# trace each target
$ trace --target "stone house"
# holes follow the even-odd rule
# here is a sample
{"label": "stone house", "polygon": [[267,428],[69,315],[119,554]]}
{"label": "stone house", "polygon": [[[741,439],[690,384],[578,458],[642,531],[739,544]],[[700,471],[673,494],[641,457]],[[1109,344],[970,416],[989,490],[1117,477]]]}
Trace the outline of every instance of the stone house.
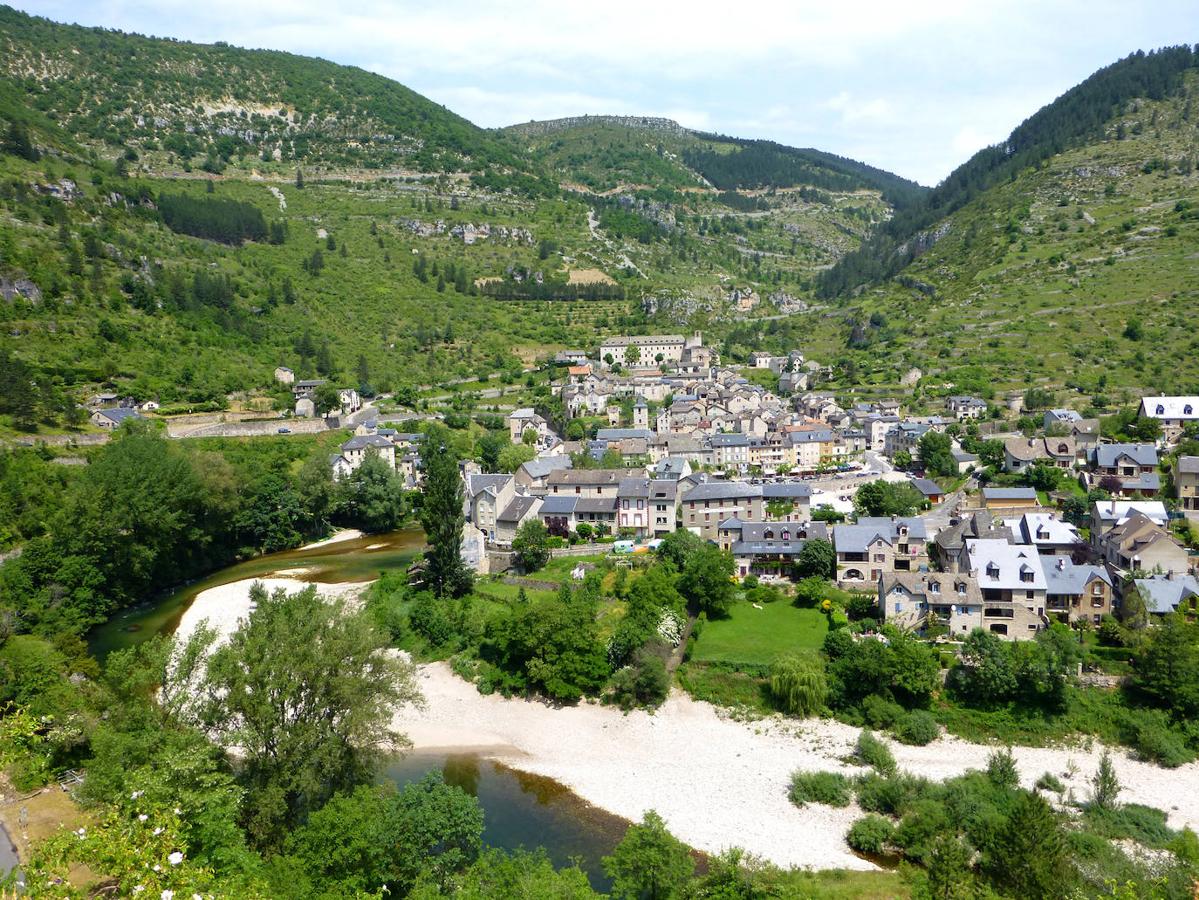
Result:
{"label": "stone house", "polygon": [[1073,625],[1082,621],[1097,626],[1105,615],[1112,613],[1114,588],[1112,579],[1105,567],[1094,565],[1075,565],[1069,556],[1054,556],[1043,561],[1047,584],[1046,595],[1046,608],[1048,615]]}
{"label": "stone house", "polygon": [[666,535],[675,530],[678,497],[677,492],[678,482],[673,480],[656,480],[645,478],[626,478],[620,482],[617,494],[617,526],[621,529],[631,529],[638,537]]}
{"label": "stone house", "polygon": [[833,540],[836,553],[837,578],[838,584],[854,586],[877,583],[882,574],[898,571],[915,571],[928,565],[927,533],[924,521],[919,517],[862,517],[854,524],[836,526],[833,530]]}
{"label": "stone house", "polygon": [[1112,568],[1125,572],[1138,571],[1182,574],[1191,569],[1192,563],[1186,549],[1171,536],[1164,528],[1140,512],[1134,512],[1125,521],[1102,534],[1095,543],[1096,549]]}
{"label": "stone house", "polygon": [[1176,495],[1179,501],[1179,506],[1185,511],[1199,511],[1199,456],[1179,456],[1174,464],[1173,473],[1173,481]]}
{"label": "stone house", "polygon": [[1171,443],[1176,442],[1187,424],[1199,421],[1199,396],[1159,396],[1143,398],[1138,411],[1138,418],[1152,418],[1158,420],[1162,428],[1163,436]]}
{"label": "stone house", "polygon": [[747,522],[733,517],[720,523],[717,536],[717,545],[733,554],[736,576],[742,578],[751,575],[778,578],[790,578],[795,561],[809,540],[829,538],[826,524],[821,522],[794,523],[762,522]]}
{"label": "stone house", "polygon": [[467,519],[484,534],[488,541],[495,542],[498,538],[500,528],[499,519],[501,514],[508,506],[516,495],[515,480],[511,474],[472,474],[466,476],[465,498],[467,507]]}
{"label": "stone house", "polygon": [[720,523],[731,518],[747,521],[761,521],[764,517],[764,507],[761,487],[743,482],[720,482],[700,483],[689,490],[682,499],[683,526],[708,540],[716,540]]}
{"label": "stone house", "polygon": [[1100,444],[1093,451],[1092,459],[1094,480],[1098,483],[1105,478],[1118,478],[1121,483],[1120,495],[1125,496],[1151,496],[1159,492],[1161,487],[1160,478],[1157,471],[1158,463],[1157,448],[1152,444]]}
{"label": "stone house", "polygon": [[1020,639],[1032,636],[1047,624],[1045,609],[1048,584],[1039,554],[1031,547],[1013,545],[1001,540],[978,540],[967,542],[967,554],[970,574],[977,579],[984,603],[983,617],[990,620],[987,630],[1014,639]]}

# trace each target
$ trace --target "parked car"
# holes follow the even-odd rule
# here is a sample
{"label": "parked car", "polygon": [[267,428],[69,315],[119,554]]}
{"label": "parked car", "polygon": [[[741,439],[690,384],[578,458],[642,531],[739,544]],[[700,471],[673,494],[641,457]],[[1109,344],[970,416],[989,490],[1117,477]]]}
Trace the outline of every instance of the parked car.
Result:
{"label": "parked car", "polygon": [[291,429],[287,427],[280,427],[276,430],[278,434],[291,434]]}

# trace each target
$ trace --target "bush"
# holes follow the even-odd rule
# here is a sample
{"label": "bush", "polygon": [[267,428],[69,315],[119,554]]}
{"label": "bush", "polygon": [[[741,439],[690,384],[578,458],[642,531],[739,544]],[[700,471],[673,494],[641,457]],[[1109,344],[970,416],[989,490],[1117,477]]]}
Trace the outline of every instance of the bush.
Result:
{"label": "bush", "polygon": [[1050,772],[1046,772],[1035,782],[1035,789],[1043,791],[1048,791],[1059,794],[1063,794],[1066,790],[1065,786],[1059,778]]}
{"label": "bush", "polygon": [[898,704],[878,695],[870,695],[862,702],[862,710],[864,717],[871,727],[878,729],[891,729],[905,714],[905,710]]}
{"label": "bush", "polygon": [[790,789],[788,795],[791,801],[798,806],[802,806],[809,802],[838,807],[848,806],[852,798],[852,792],[849,779],[841,773],[829,772],[806,772],[796,771],[792,776]]}
{"label": "bush", "polygon": [[870,773],[858,779],[857,786],[857,798],[859,806],[864,810],[899,817],[915,802],[926,797],[929,793],[930,783],[923,779],[905,774],[894,774],[886,776]]}
{"label": "bush", "polygon": [[986,772],[989,779],[996,787],[1011,789],[1018,787],[1019,783],[1019,775],[1013,755],[1009,747],[993,752],[988,759]]}
{"label": "bush", "polygon": [[428,592],[422,592],[415,600],[409,612],[409,623],[413,630],[427,641],[431,646],[438,647],[448,642],[454,635],[454,628],[444,609],[444,604]]}
{"label": "bush", "polygon": [[865,728],[860,734],[856,746],[856,756],[864,764],[873,768],[881,774],[888,775],[896,771],[896,763],[893,755],[888,747],[871,732]]}
{"label": "bush", "polygon": [[940,733],[939,725],[931,714],[922,710],[916,710],[903,715],[895,724],[894,733],[898,740],[906,744],[921,746],[926,745],[936,739]]}
{"label": "bush", "polygon": [[1192,760],[1193,754],[1189,751],[1180,737],[1162,725],[1150,724],[1140,726],[1136,731],[1132,745],[1141,759],[1155,762],[1167,768],[1176,768]]}
{"label": "bush", "polygon": [[869,815],[854,822],[849,831],[846,839],[849,846],[857,852],[871,854],[882,854],[893,837],[894,830],[892,824],[886,819],[878,815]]}
{"label": "bush", "polygon": [[612,701],[626,711],[638,706],[656,707],[664,701],[669,690],[669,680],[662,657],[651,647],[643,647],[634,653],[632,663],[617,672],[613,679]]}

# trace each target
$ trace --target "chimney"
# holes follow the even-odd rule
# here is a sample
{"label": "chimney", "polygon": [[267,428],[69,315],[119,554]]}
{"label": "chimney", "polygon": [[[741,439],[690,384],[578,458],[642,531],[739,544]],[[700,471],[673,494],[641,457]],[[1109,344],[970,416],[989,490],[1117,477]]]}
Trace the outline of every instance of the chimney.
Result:
{"label": "chimney", "polygon": [[1064,557],[1059,557],[1057,561],[1057,567],[1058,571],[1063,571],[1066,561]]}

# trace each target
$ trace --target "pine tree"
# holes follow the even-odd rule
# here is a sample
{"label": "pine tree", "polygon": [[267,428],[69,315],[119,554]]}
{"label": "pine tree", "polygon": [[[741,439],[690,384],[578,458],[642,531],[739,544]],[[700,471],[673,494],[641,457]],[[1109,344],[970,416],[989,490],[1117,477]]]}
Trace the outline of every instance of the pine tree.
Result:
{"label": "pine tree", "polygon": [[302,171],[299,167],[296,170],[295,183],[296,189],[303,189],[305,185],[304,186],[304,181]]}

